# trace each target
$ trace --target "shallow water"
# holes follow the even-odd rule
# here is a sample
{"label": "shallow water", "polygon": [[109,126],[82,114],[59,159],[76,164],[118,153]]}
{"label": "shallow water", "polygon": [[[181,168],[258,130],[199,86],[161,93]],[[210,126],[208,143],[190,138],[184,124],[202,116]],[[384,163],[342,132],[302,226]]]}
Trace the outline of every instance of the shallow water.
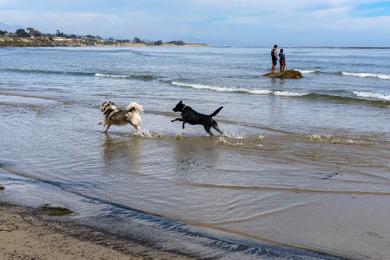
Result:
{"label": "shallow water", "polygon": [[[287,66],[304,71],[303,80],[272,80],[261,76],[268,68],[269,49],[201,48],[136,48],[132,49],[106,48],[0,49],[0,127],[1,161],[3,170],[29,177],[61,183],[65,190],[115,203],[196,226],[209,228],[254,239],[310,249],[352,258],[390,258],[390,136],[389,65],[384,62],[390,55],[389,49],[287,49]],[[132,100],[144,105],[143,136],[133,135],[130,127],[111,127],[109,134],[103,134],[101,127],[95,124],[102,118],[98,107],[107,98],[124,107]],[[188,126],[183,130],[181,124],[169,122],[176,116],[171,110],[180,99],[200,112],[211,113],[220,106],[225,107],[216,118],[225,136],[206,137],[202,126]]]}

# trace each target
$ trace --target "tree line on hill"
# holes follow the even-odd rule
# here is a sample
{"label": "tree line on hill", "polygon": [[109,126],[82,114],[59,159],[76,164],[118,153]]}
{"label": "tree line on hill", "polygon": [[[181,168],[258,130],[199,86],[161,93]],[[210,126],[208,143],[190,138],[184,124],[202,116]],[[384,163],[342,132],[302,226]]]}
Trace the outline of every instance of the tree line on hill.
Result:
{"label": "tree line on hill", "polygon": [[66,34],[57,29],[55,34],[49,33],[43,33],[38,30],[31,27],[24,29],[18,29],[14,32],[9,32],[4,30],[0,30],[0,38],[5,36],[13,38],[47,38],[50,40],[54,40],[54,38],[59,37],[67,39],[75,39],[93,41],[100,41],[112,43],[139,44],[143,44],[148,45],[157,46],[165,44],[171,44],[179,46],[185,45],[186,43],[180,40],[178,41],[171,41],[164,43],[162,40],[152,41],[141,40],[140,38],[136,37],[132,40],[124,39],[104,38],[97,35],[96,36],[87,34],[87,35]]}

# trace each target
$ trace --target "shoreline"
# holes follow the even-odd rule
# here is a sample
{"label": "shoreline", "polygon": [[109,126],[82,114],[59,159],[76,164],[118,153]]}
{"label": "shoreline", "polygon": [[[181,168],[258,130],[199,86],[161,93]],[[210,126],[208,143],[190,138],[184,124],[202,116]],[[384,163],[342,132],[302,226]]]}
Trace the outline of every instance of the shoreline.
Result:
{"label": "shoreline", "polygon": [[[50,260],[59,255],[61,259],[85,259],[85,255],[91,255],[91,259],[101,258],[109,259],[182,259],[224,258],[241,259],[292,259],[339,259],[339,257],[323,252],[280,244],[257,240],[224,231],[198,226],[193,226],[160,216],[151,214],[119,204],[108,202],[104,200],[83,195],[77,192],[72,192],[50,181],[39,180],[18,174],[17,171],[3,169],[7,172],[0,171],[0,176],[5,189],[0,192],[0,253],[0,259],[24,259],[23,257],[37,257]],[[68,209],[73,213],[60,216],[53,216],[46,209],[55,207]]]}
{"label": "shoreline", "polygon": [[141,48],[145,47],[156,48],[200,48],[209,47],[208,45],[196,44],[175,45],[173,44],[152,45],[144,44],[119,44],[111,45],[107,44],[89,45],[85,44],[83,45],[48,45],[40,46],[42,45],[28,46],[14,46],[10,45],[8,46],[4,46],[0,45],[0,49],[13,48],[94,48],[92,47],[101,48],[107,47],[116,48],[126,48],[124,47],[131,48]]}
{"label": "shoreline", "polygon": [[208,45],[203,43],[188,43],[176,44],[168,42],[162,42],[158,44],[152,43],[139,43],[125,42],[113,40],[112,41],[104,40],[71,39],[58,37],[51,39],[47,37],[31,38],[12,37],[6,36],[0,36],[0,48],[25,48],[27,47],[31,48],[42,47],[179,47],[183,48],[194,47],[208,47]]}
{"label": "shoreline", "polygon": [[55,218],[49,219],[42,210],[8,204],[6,203],[0,203],[0,259],[24,259],[28,258],[49,259],[154,259],[190,259],[183,255],[163,251],[125,239],[121,239],[116,236],[73,223],[63,223]]}

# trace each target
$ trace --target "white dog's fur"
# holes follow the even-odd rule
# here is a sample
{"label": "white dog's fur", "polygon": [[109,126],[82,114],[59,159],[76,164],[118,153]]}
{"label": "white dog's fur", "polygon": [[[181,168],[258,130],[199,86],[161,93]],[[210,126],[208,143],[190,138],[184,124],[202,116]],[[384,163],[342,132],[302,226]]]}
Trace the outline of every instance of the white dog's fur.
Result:
{"label": "white dog's fur", "polygon": [[141,128],[141,124],[142,120],[139,112],[143,112],[144,110],[142,106],[135,102],[128,104],[126,110],[122,110],[117,107],[113,102],[109,101],[105,101],[100,107],[100,109],[103,114],[103,120],[97,124],[103,124],[105,127],[104,132],[107,132],[111,125],[122,125],[131,124],[138,133]]}
{"label": "white dog's fur", "polygon": [[127,111],[132,111],[127,113],[127,118],[135,129],[138,130],[139,130],[142,122],[142,119],[139,113],[144,111],[143,106],[142,106],[135,102],[133,102],[127,105]]}

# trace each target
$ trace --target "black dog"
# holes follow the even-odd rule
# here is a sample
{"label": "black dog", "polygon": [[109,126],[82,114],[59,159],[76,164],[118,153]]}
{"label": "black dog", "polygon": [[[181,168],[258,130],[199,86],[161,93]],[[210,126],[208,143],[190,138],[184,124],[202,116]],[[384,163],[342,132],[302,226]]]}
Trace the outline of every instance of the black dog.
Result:
{"label": "black dog", "polygon": [[220,111],[223,107],[218,108],[215,112],[210,115],[207,115],[199,113],[192,109],[191,107],[184,105],[182,101],[180,101],[173,109],[174,112],[181,112],[181,118],[176,118],[170,122],[181,121],[183,122],[182,126],[184,130],[185,123],[189,123],[190,125],[194,125],[199,124],[203,125],[207,133],[211,136],[213,135],[210,130],[211,127],[218,131],[220,134],[224,134],[223,133],[219,128],[217,123],[212,117],[216,116]]}

